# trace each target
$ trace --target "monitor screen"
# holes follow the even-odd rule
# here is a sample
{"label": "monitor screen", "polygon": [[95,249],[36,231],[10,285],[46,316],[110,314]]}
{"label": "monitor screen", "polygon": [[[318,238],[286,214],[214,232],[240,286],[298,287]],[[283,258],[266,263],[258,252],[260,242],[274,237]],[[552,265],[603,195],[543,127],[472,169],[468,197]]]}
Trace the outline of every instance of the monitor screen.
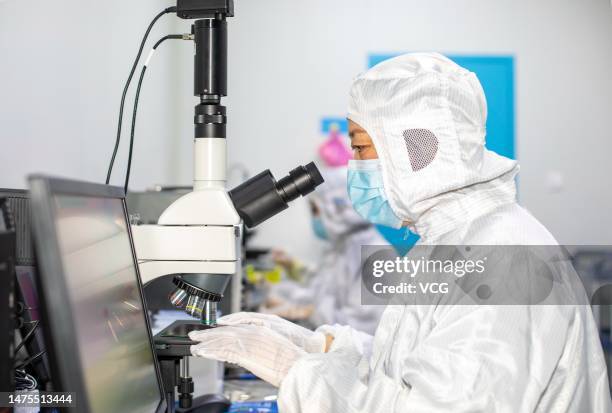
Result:
{"label": "monitor screen", "polygon": [[124,206],[124,199],[120,198],[73,195],[52,192],[50,202],[61,260],[67,300],[71,311],[78,358],[91,413],[114,412],[154,412],[160,403],[161,393],[139,282]]}

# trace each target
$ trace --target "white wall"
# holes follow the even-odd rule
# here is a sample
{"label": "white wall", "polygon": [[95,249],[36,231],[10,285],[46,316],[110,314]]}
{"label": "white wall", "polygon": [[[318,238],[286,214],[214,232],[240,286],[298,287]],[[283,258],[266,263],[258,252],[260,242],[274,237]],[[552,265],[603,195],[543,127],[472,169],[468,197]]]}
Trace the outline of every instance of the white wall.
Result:
{"label": "white wall", "polygon": [[[104,180],[115,137],[120,96],[141,37],[148,23],[157,12],[167,6],[167,1],[120,1],[67,0],[55,1],[33,0],[6,0],[0,3],[0,142],[0,187],[24,187],[27,173],[42,172],[95,181]],[[165,45],[160,48],[154,67],[147,71],[140,102],[131,184],[141,188],[156,183],[174,182],[172,159],[175,139],[174,88],[171,80],[175,78],[172,49]],[[116,166],[113,183],[123,183],[132,109],[129,98],[124,117],[124,138]],[[165,16],[151,34],[155,40],[167,32],[174,17]],[[139,70],[135,75],[134,86],[138,78]]]}
{"label": "white wall", "polygon": [[[518,156],[521,163],[520,200],[564,243],[612,243],[612,196],[610,189],[612,142],[612,14],[609,0],[439,0],[435,1],[397,0],[236,0],[236,17],[229,19],[229,57],[228,138],[230,163],[244,163],[253,174],[268,167],[278,176],[314,158],[319,139],[319,120],[324,115],[344,116],[351,78],[366,67],[368,53],[428,50],[457,54],[510,54],[516,57],[516,125]],[[103,178],[112,145],[120,91],[139,38],[151,16],[170,2],[137,0],[104,2],[8,0],[0,4],[0,136],[2,140],[0,186],[17,186],[27,171],[41,170],[98,180]],[[154,183],[188,184],[191,180],[192,110],[192,48],[184,43],[164,45],[148,72],[142,98],[133,184],[141,188]],[[295,202],[292,208],[261,226],[256,241],[262,245],[279,245],[308,259],[314,256],[318,245],[309,231],[306,202]],[[549,191],[546,179],[552,172],[561,175],[565,184],[560,192]],[[189,23],[167,16],[164,21],[178,31],[189,31]],[[160,24],[153,39],[165,32]]]}

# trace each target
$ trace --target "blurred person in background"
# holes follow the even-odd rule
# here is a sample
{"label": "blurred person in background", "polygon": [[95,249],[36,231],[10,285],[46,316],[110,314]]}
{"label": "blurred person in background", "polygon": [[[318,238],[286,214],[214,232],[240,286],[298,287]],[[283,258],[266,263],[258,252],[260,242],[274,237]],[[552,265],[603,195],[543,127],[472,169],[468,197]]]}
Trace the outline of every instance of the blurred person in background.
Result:
{"label": "blurred person in background", "polygon": [[[275,260],[284,267],[289,279],[282,282],[271,289],[267,307],[260,311],[296,321],[303,320],[316,327],[326,324],[338,324],[349,325],[368,334],[373,334],[385,306],[361,304],[361,247],[365,245],[386,245],[387,243],[373,225],[359,216],[352,207],[347,191],[347,167],[329,167],[322,170],[326,184],[310,196],[312,228],[317,237],[326,243],[316,267],[308,269],[282,251],[275,251],[274,256]],[[305,283],[299,283],[299,279],[305,279]]]}

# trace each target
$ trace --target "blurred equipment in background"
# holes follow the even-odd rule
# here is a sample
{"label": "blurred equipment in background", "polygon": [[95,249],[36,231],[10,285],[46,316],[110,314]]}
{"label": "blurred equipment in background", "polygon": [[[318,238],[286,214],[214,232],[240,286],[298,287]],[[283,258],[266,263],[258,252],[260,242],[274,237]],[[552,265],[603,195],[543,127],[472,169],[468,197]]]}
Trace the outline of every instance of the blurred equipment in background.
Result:
{"label": "blurred equipment in background", "polygon": [[318,151],[319,156],[328,167],[335,167],[346,166],[349,160],[353,158],[352,153],[343,140],[348,138],[341,136],[340,127],[337,123],[334,123],[329,126],[329,132],[327,140],[319,146]]}
{"label": "blurred equipment in background", "polygon": [[278,413],[278,408],[276,402],[276,396],[278,389],[268,383],[261,380],[230,378],[225,381],[224,395],[233,403],[228,413]]}
{"label": "blurred equipment in background", "polygon": [[15,355],[14,338],[15,308],[14,310],[14,268],[16,244],[14,222],[6,203],[6,199],[0,199],[0,333],[0,377],[0,391],[6,392],[15,390],[15,377],[13,368]]}
{"label": "blurred equipment in background", "polygon": [[591,299],[591,303],[595,317],[600,331],[600,335],[608,372],[609,382],[612,383],[612,247],[608,246],[587,247],[583,246],[571,248],[573,253],[571,254],[573,264],[583,283],[586,291]]}
{"label": "blurred equipment in background", "polygon": [[15,285],[15,304],[17,312],[17,323],[15,327],[18,332],[20,341],[16,348],[16,356],[20,359],[31,361],[22,368],[35,379],[37,386],[40,390],[45,390],[50,383],[50,367],[45,345],[43,331],[45,326],[41,318],[41,312],[36,281],[36,264],[31,233],[31,220],[30,201],[27,191],[14,189],[0,189],[0,198],[4,198],[5,207],[9,210],[15,226],[16,248],[14,273]]}
{"label": "blurred equipment in background", "polygon": [[282,280],[283,274],[283,268],[273,261],[269,249],[254,249],[246,247],[245,252],[246,257],[243,271],[244,275],[244,283],[242,299],[242,311],[257,311],[266,302],[270,286],[278,283]]}

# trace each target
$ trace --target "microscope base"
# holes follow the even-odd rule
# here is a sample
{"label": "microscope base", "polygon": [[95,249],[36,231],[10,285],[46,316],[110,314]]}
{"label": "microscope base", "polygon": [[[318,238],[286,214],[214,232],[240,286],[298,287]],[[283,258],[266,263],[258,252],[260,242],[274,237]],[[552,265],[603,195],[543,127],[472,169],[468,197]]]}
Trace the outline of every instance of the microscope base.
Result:
{"label": "microscope base", "polygon": [[159,362],[168,408],[168,413],[214,413],[226,411],[230,404],[229,400],[220,395],[215,394],[200,396],[193,399],[191,407],[185,408],[176,407],[176,389],[180,382],[179,374],[181,361],[185,357],[191,357],[190,346],[198,343],[189,339],[188,332],[212,328],[203,324],[189,320],[178,320],[154,336],[155,350]]}
{"label": "microscope base", "polygon": [[175,413],[222,413],[227,411],[231,404],[231,402],[222,395],[212,394],[197,397],[193,399],[193,407],[185,409],[181,408],[176,408]]}

